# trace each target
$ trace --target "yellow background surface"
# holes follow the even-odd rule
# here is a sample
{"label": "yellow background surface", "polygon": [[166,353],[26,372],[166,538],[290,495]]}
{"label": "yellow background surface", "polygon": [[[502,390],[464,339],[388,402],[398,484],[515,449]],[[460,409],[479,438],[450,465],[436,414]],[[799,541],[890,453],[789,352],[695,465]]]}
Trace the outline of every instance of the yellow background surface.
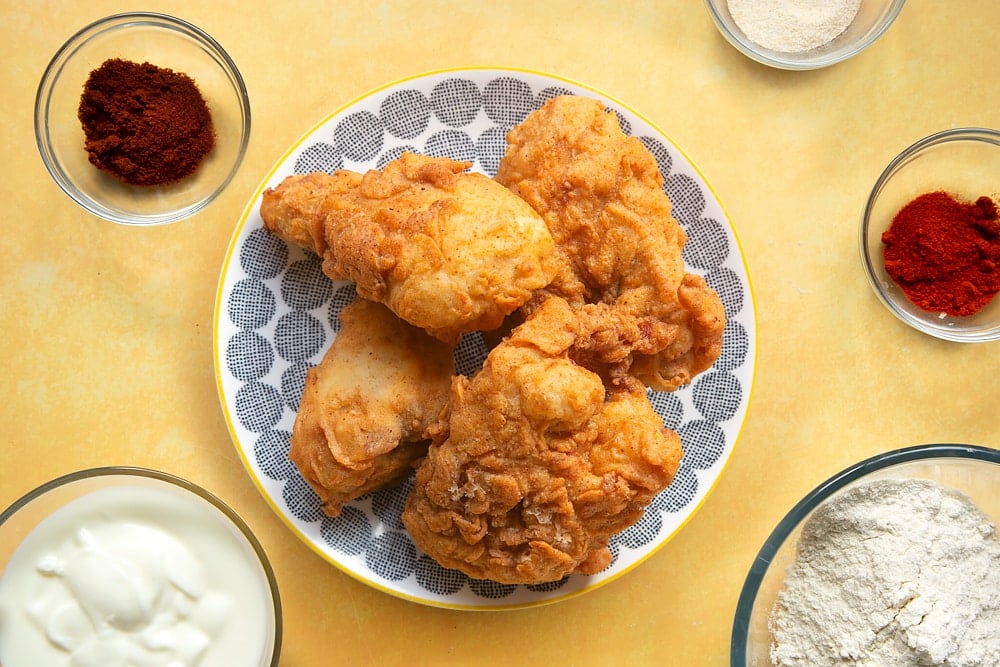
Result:
{"label": "yellow background surface", "polygon": [[[722,40],[700,0],[575,2],[150,2],[140,8],[174,14],[207,30],[229,51],[246,80],[254,117],[246,161],[224,195],[193,219],[157,228],[130,229],[98,220],[75,205],[49,178],[36,149],[31,116],[37,84],[51,56],[73,32],[101,16],[138,7],[118,1],[3,3],[0,7],[0,131],[3,137],[0,189],[6,207],[0,241],[0,448],[0,507],[52,477],[78,469],[115,464],[138,465],[174,473],[209,488],[245,518],[262,542],[276,571],[285,613],[282,665],[381,664],[727,665],[732,617],[745,574],[765,537],[797,500],[832,473],[878,452],[926,442],[964,442],[1000,448],[1000,343],[971,345],[942,342],[908,329],[878,303],[862,271],[857,248],[858,221],[870,188],[890,159],[915,140],[942,129],[964,126],[1000,127],[996,40],[1000,4],[992,0],[910,0],[892,28],[869,50],[845,63],[814,72],[782,72],[751,62]],[[467,66],[525,67],[576,80],[622,100],[664,130],[696,164],[721,198],[739,235],[753,282],[758,328],[757,373],[747,420],[728,469],[700,511],[674,539],[632,572],[590,593],[553,605],[518,611],[464,612],[422,606],[384,594],[342,573],[300,542],[264,501],[237,457],[219,401],[213,366],[213,312],[219,273],[237,219],[262,178],[292,143],[328,113],[376,87],[430,70]]]}

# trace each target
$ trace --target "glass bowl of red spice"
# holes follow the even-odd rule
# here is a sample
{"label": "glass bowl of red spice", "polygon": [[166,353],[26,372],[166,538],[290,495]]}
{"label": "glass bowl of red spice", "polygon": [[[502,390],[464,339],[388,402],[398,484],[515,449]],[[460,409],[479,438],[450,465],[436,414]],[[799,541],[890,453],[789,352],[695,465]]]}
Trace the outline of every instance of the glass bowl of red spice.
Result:
{"label": "glass bowl of red spice", "polygon": [[35,101],[35,129],[37,145],[44,164],[58,186],[89,213],[119,224],[146,226],[174,222],[193,215],[214,201],[237,173],[249,141],[251,120],[250,105],[244,81],[235,63],[219,43],[205,31],[181,19],[160,13],[121,13],[97,20],[78,31],[58,50],[42,76]]}
{"label": "glass bowl of red spice", "polygon": [[983,128],[956,128],[935,133],[912,144],[892,160],[876,182],[863,212],[859,238],[863,265],[876,295],[897,318],[919,331],[941,339],[960,342],[980,342],[1000,340],[1000,224],[1000,131]]}

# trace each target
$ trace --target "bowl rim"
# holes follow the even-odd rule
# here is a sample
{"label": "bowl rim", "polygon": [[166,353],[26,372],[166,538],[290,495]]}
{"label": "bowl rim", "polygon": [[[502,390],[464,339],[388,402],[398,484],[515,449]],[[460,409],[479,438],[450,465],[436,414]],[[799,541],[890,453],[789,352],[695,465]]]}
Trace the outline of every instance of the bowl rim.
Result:
{"label": "bowl rim", "polygon": [[912,461],[935,459],[962,459],[982,461],[1000,465],[1000,450],[972,444],[941,443],[916,445],[893,450],[871,456],[842,470],[822,482],[797,503],[779,522],[766,539],[755,558],[747,574],[737,603],[731,634],[730,663],[732,667],[746,667],[746,648],[751,611],[765,573],[778,550],[790,534],[812,510],[827,498],[850,483],[874,472]]}
{"label": "bowl rim", "polygon": [[959,141],[976,141],[990,143],[1000,148],[1000,131],[986,127],[968,126],[941,130],[915,141],[894,157],[883,170],[870,191],[863,209],[859,229],[859,248],[862,262],[868,282],[878,298],[896,318],[922,333],[944,340],[963,343],[989,342],[1000,339],[1000,328],[979,332],[965,332],[938,326],[931,322],[914,316],[902,308],[887,295],[880,284],[872,257],[875,250],[869,245],[869,232],[871,225],[871,216],[876,202],[883,189],[896,172],[923,150],[937,145]]}
{"label": "bowl rim", "polygon": [[[235,62],[223,46],[206,31],[185,20],[169,14],[147,11],[135,11],[112,14],[93,21],[73,33],[58,49],[48,63],[37,86],[34,105],[34,121],[35,143],[47,172],[63,192],[88,212],[104,220],[127,226],[152,226],[180,221],[193,215],[207,206],[219,196],[233,179],[241,166],[249,144],[252,122],[250,102],[244,78]],[[109,26],[127,27],[135,24],[173,30],[193,39],[220,65],[236,92],[239,101],[242,129],[235,160],[222,180],[204,197],[181,208],[165,212],[132,216],[117,213],[97,204],[88,194],[75,187],[51,148],[51,133],[49,129],[49,112],[54,85],[66,64],[83,43]]]}
{"label": "bowl rim", "polygon": [[719,12],[718,5],[725,4],[727,0],[705,0],[705,4],[719,32],[738,51],[758,63],[782,70],[803,71],[820,69],[840,63],[858,54],[871,46],[890,28],[904,7],[906,0],[890,0],[881,24],[852,46],[834,54],[828,54],[823,58],[804,60],[783,57],[781,53],[756,44],[744,36],[731,30]]}
{"label": "bowl rim", "polygon": [[169,484],[191,493],[215,507],[236,527],[252,549],[265,576],[267,587],[272,599],[272,612],[274,623],[274,637],[270,667],[278,667],[283,637],[283,615],[279,590],[273,567],[263,547],[247,523],[226,503],[217,496],[203,487],[173,474],[148,468],[132,466],[101,466],[67,473],[38,485],[21,496],[0,513],[0,527],[28,504],[50,492],[76,482],[103,477],[117,477],[126,478],[137,477],[150,479]]}

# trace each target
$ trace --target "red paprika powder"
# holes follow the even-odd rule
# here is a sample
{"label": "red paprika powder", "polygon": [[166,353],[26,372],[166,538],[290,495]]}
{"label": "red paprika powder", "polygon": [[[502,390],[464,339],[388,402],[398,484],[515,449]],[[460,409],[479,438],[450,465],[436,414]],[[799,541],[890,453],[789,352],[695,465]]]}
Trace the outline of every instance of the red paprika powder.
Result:
{"label": "red paprika powder", "polygon": [[91,163],[127,184],[143,186],[159,185],[179,180],[194,173],[215,144],[215,132],[208,106],[193,80],[185,74],[150,64],[110,58],[90,74],[81,97],[78,113],[85,135],[85,146]]}
{"label": "red paprika powder", "polygon": [[911,302],[923,310],[961,317],[977,314],[1000,290],[1000,224],[997,207],[991,198],[982,195],[974,203],[962,202],[943,190],[920,195],[904,206],[895,216],[890,226],[883,234],[885,269]]}

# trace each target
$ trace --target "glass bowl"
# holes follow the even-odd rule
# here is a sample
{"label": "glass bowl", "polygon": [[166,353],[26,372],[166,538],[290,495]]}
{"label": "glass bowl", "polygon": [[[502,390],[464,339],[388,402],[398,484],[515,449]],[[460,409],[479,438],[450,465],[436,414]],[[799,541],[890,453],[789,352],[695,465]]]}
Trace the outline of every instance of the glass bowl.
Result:
{"label": "glass bowl", "polygon": [[173,647],[176,664],[194,662],[200,650],[203,667],[236,664],[258,667],[278,666],[282,635],[282,615],[276,579],[265,552],[244,521],[217,497],[190,482],[162,472],[135,467],[104,467],[75,472],[56,478],[27,493],[0,514],[0,663],[7,667],[42,664],[125,664],[106,652],[127,643],[135,651],[141,640]]}
{"label": "glass bowl", "polygon": [[826,480],[807,495],[781,520],[767,539],[753,562],[738,600],[731,639],[731,665],[761,667],[771,665],[770,650],[772,638],[769,623],[773,606],[784,585],[785,572],[795,561],[798,541],[804,524],[818,508],[862,484],[875,480],[927,479],[965,495],[996,523],[1000,518],[1000,451],[971,445],[947,444],[931,444],[900,449],[877,455],[854,465]]}
{"label": "glass bowl", "polygon": [[878,298],[897,318],[921,332],[945,340],[960,342],[986,342],[1000,339],[1000,295],[978,312],[971,316],[957,317],[923,310],[910,301],[885,270],[881,237],[901,208],[910,201],[921,194],[943,190],[969,203],[984,195],[1000,203],[1000,131],[980,128],[955,128],[933,134],[911,145],[891,161],[875,183],[863,212],[859,238],[862,263],[870,283]]}
{"label": "glass bowl", "polygon": [[760,45],[749,38],[735,21],[730,11],[728,0],[705,0],[709,13],[723,37],[742,54],[758,62],[776,68],[790,70],[806,70],[823,68],[850,58],[872,45],[891,25],[903,7],[905,0],[861,0],[859,9],[853,20],[841,34],[825,44],[809,50],[793,52],[779,51]]}
{"label": "glass bowl", "polygon": [[[244,82],[234,62],[220,45],[203,30],[178,18],[156,13],[121,13],[101,19],[78,31],[58,50],[45,71],[38,88],[35,104],[36,142],[44,164],[59,187],[88,212],[109,221],[126,225],[157,225],[181,220],[203,209],[219,195],[235,175],[243,159],[249,139],[251,121],[250,106]],[[193,174],[175,182],[153,186],[128,185],[90,164],[78,111],[85,84],[91,72],[113,57],[139,63],[145,62],[186,75],[193,79],[209,108],[216,134],[216,145]]]}

